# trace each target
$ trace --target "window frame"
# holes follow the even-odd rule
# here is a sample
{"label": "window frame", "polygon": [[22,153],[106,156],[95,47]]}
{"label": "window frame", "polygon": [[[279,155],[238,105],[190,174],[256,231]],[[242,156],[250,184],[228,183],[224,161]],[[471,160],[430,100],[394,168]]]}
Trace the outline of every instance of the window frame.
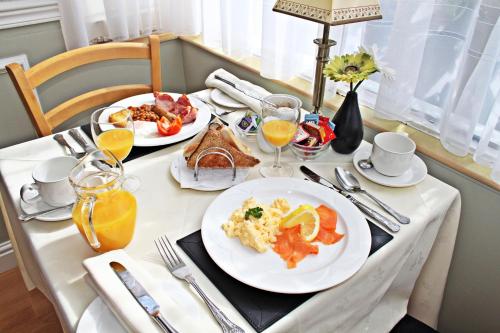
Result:
{"label": "window frame", "polygon": [[56,0],[12,0],[4,1],[0,0],[0,30],[17,27],[60,20],[61,17],[59,12],[58,3]]}

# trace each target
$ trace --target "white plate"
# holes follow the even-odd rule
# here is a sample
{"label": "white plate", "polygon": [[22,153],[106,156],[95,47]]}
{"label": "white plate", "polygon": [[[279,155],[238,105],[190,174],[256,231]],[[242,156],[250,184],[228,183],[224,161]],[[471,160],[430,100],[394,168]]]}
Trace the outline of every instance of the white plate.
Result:
{"label": "white plate", "polygon": [[78,323],[76,333],[98,333],[102,332],[125,333],[127,332],[122,326],[111,311],[102,300],[98,295],[85,310]]}
{"label": "white plate", "polygon": [[210,94],[210,98],[216,103],[222,106],[229,107],[229,108],[242,109],[249,108],[248,106],[244,104],[237,101],[220,90],[218,89],[212,89],[211,93]]}
{"label": "white plate", "polygon": [[[231,183],[227,182],[221,183],[220,178],[214,177],[215,178],[205,179],[202,185],[189,187],[192,189],[202,191],[218,191],[226,189],[236,185],[238,183]],[[181,170],[185,172],[194,173],[194,170],[188,168],[186,162],[180,153],[179,156],[175,156],[172,160],[170,167],[170,171],[172,176],[179,184],[181,183],[180,176]],[[241,174],[241,182],[247,177],[249,173],[249,169],[237,169],[237,175]],[[231,173],[231,170],[218,170],[218,171]],[[200,169],[200,173],[206,172],[202,169]],[[238,176],[237,181],[240,177]]]}
{"label": "white plate", "polygon": [[[190,99],[191,104],[198,109],[196,120],[192,123],[184,125],[179,133],[171,136],[162,136],[157,133],[157,126],[155,122],[134,121],[134,125],[135,129],[134,146],[158,146],[176,143],[191,137],[195,135],[203,129],[209,122],[211,118],[211,112],[205,104],[193,98],[194,99]],[[153,93],[148,93],[130,97],[119,101],[118,101],[110,106],[120,106],[125,108],[129,106],[140,106],[143,104],[154,104],[155,99]],[[107,122],[110,114],[117,111],[115,109],[111,108],[102,112],[102,113],[98,121]],[[175,93],[169,93],[175,101],[182,95]]]}
{"label": "white plate", "polygon": [[[50,222],[67,220],[72,218],[72,206],[45,214],[36,218],[37,220],[42,221]],[[49,205],[40,200],[30,204],[25,203],[24,201],[20,200],[20,204],[21,210],[25,213],[30,214],[45,210],[50,209],[55,207]]]}
{"label": "white plate", "polygon": [[424,162],[416,155],[414,155],[410,169],[406,171],[403,175],[394,177],[386,176],[376,171],[374,168],[365,170],[360,168],[358,164],[358,160],[367,159],[371,153],[371,146],[366,146],[359,149],[355,154],[353,158],[353,163],[357,171],[367,179],[378,184],[390,187],[406,187],[415,185],[424,180],[427,173],[427,168]]}
{"label": "white plate", "polygon": [[[261,178],[237,185],[219,195],[207,209],[203,218],[201,230],[203,242],[209,254],[218,266],[234,278],[248,285],[267,291],[290,294],[310,293],[332,287],[348,279],[362,267],[368,256],[371,243],[371,236],[367,222],[359,210],[349,201],[338,193],[321,185],[296,178]],[[285,262],[270,248],[263,254],[241,244],[238,238],[228,238],[220,226],[228,220],[231,213],[250,197],[254,197],[257,201],[270,204],[276,198],[287,198],[293,210],[301,204],[310,204],[316,207],[324,203],[338,212],[337,232],[345,234],[342,240],[333,245],[319,244],[319,254],[308,256],[298,264],[297,268],[287,269]]]}

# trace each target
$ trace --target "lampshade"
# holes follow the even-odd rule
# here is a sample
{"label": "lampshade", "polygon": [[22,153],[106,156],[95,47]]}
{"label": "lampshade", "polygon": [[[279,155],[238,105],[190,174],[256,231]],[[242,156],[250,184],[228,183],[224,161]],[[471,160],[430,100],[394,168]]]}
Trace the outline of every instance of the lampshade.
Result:
{"label": "lampshade", "polygon": [[339,25],[377,19],[382,19],[380,8],[380,4],[378,0],[278,0],[274,6],[273,11],[295,16],[320,23],[332,25]]}

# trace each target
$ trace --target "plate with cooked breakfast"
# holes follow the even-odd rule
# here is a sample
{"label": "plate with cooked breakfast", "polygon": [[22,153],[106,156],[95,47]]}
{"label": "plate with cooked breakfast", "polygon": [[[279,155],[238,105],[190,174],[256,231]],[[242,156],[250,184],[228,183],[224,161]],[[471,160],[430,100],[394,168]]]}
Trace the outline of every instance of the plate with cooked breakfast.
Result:
{"label": "plate with cooked breakfast", "polygon": [[363,265],[368,257],[371,244],[371,236],[369,227],[363,215],[351,202],[341,195],[323,186],[296,178],[262,178],[239,184],[223,192],[213,201],[204,214],[201,230],[204,245],[210,256],[219,267],[234,278],[253,287],[272,292],[291,294],[309,293],[327,289],[343,282],[355,274]]}
{"label": "plate with cooked breakfast", "polygon": [[[172,175],[177,182],[179,182],[182,188],[189,188],[202,191],[216,191],[228,188],[244,181],[248,175],[249,169],[257,165],[261,161],[252,155],[251,149],[238,139],[230,128],[215,120],[207,126],[190,141],[184,148],[183,153],[173,158],[170,169]],[[195,172],[197,161],[198,161],[197,177]]]}
{"label": "plate with cooked breakfast", "polygon": [[[210,122],[211,116],[211,112],[205,104],[195,99],[190,99],[186,95],[174,93],[155,92],[134,96],[118,101],[102,112],[99,121],[104,123],[107,122],[119,123],[120,119],[131,112],[134,123],[135,136],[134,139],[134,146],[158,146],[176,143],[194,136],[198,133]],[[124,108],[119,111],[115,111],[121,107]]]}

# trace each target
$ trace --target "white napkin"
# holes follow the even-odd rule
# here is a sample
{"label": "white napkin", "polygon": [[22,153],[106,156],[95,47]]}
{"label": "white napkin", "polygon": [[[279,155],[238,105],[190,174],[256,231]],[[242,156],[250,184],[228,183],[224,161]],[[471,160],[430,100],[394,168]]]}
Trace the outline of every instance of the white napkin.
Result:
{"label": "white napkin", "polygon": [[210,88],[216,88],[222,91],[234,99],[250,107],[254,111],[261,115],[262,111],[261,102],[257,99],[253,98],[234,88],[221,80],[215,79],[215,74],[233,83],[248,94],[255,97],[262,98],[272,94],[261,87],[240,79],[232,74],[221,68],[211,73],[207,78],[205,82],[206,86]]}
{"label": "white napkin", "polygon": [[189,188],[201,190],[213,190],[227,188],[243,182],[248,175],[250,169],[237,168],[236,173],[236,177],[233,182],[232,177],[233,173],[232,169],[211,169],[199,168],[198,182],[194,179],[194,170],[187,167],[184,156],[180,154],[177,160],[178,172],[181,188]]}
{"label": "white napkin", "polygon": [[83,261],[83,266],[89,273],[88,278],[92,286],[107,305],[120,321],[125,328],[131,332],[163,332],[136,301],[109,265],[113,261],[120,262],[133,276],[150,294],[160,306],[160,310],[162,314],[175,328],[179,330],[181,325],[185,327],[187,319],[180,306],[166,295],[172,294],[176,294],[164,286],[159,279],[153,279],[148,273],[143,270],[139,264],[130,257],[122,250],[115,250]]}

